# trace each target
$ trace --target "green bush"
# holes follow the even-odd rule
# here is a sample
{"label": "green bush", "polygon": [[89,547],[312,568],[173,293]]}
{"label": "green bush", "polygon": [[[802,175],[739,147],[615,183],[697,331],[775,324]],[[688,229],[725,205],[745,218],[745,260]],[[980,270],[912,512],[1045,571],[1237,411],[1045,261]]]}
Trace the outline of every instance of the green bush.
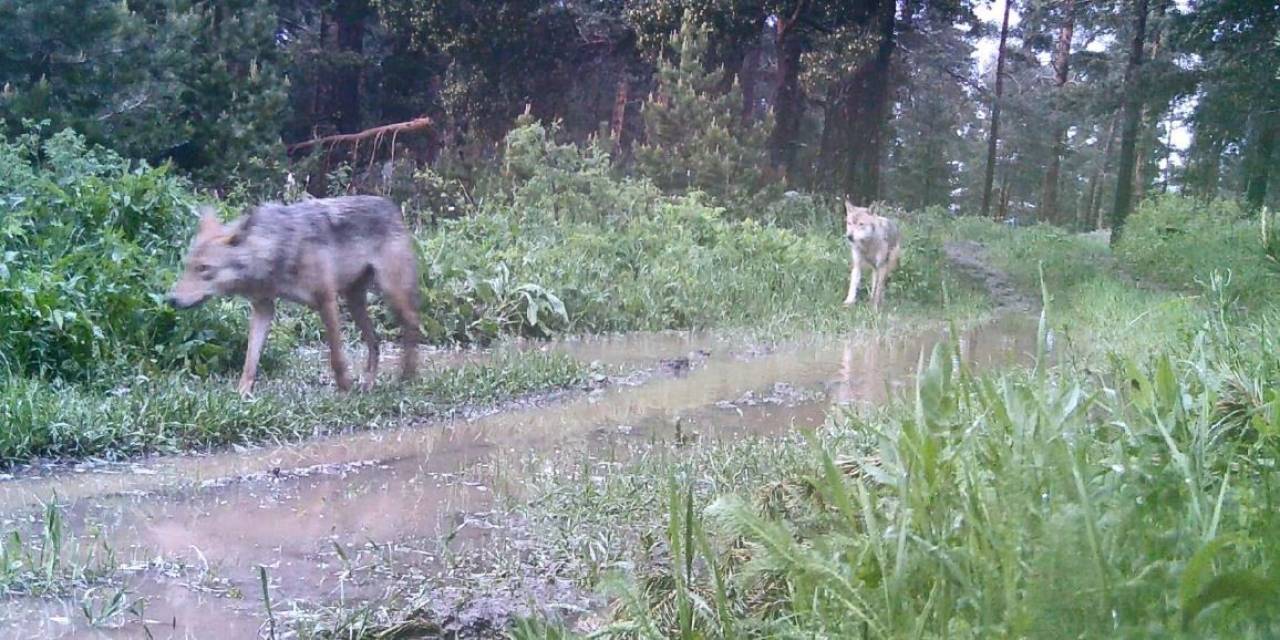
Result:
{"label": "green bush", "polygon": [[185,238],[192,223],[192,196],[186,185],[162,168],[137,167],[103,149],[87,146],[83,138],[67,130],[42,140],[38,130],[0,146],[0,207],[4,214],[0,235],[0,365],[11,373],[84,381],[114,365],[126,363],[149,371],[182,366],[204,371],[227,369],[237,357],[242,334],[226,306],[213,305],[199,312],[179,315],[164,304],[163,293],[174,278]]}
{"label": "green bush", "polygon": [[[777,318],[812,318],[841,301],[849,272],[840,209],[818,197],[794,194],[763,208],[760,221],[749,211],[730,212],[709,202],[706,194],[663,195],[647,178],[620,177],[611,172],[608,154],[596,146],[556,143],[555,129],[526,118],[507,137],[499,192],[480,198],[482,204],[469,217],[442,221],[438,228],[420,233],[424,329],[433,340],[486,342],[504,334],[547,336],[559,331],[584,332],[669,329],[758,323]],[[894,300],[937,303],[942,276],[942,219],[935,215],[905,216],[905,254],[892,282]]]}
{"label": "green bush", "polygon": [[1259,233],[1259,221],[1250,217],[1234,202],[1223,200],[1209,202],[1173,195],[1144,201],[1128,220],[1117,250],[1118,255],[1139,275],[1175,288],[1191,288],[1207,284],[1216,272],[1224,276],[1230,273],[1230,293],[1248,306],[1274,300],[1272,292],[1277,284],[1274,263],[1268,256],[1265,244]]}
{"label": "green bush", "polygon": [[[848,276],[848,254],[834,222],[826,229],[793,230],[750,220],[725,220],[723,211],[694,196],[652,199],[645,215],[609,214],[614,220],[607,225],[554,218],[550,210],[491,210],[468,218],[444,222],[436,232],[423,236],[420,246],[423,265],[424,325],[433,339],[484,340],[506,333],[547,336],[552,331],[587,332],[670,329],[758,323],[782,317],[814,317],[841,301]],[[894,278],[892,299],[937,303],[943,259],[937,235],[913,226],[908,235],[902,263]],[[617,190],[644,189],[626,181]]]}
{"label": "green bush", "polygon": [[527,116],[522,116],[515,127],[506,137],[502,173],[501,193],[490,201],[510,202],[512,215],[544,214],[544,220],[606,224],[620,218],[648,215],[661,192],[647,180],[622,179],[614,177],[609,153],[597,144],[584,145],[559,143],[554,139],[560,127],[553,123],[549,128]]}

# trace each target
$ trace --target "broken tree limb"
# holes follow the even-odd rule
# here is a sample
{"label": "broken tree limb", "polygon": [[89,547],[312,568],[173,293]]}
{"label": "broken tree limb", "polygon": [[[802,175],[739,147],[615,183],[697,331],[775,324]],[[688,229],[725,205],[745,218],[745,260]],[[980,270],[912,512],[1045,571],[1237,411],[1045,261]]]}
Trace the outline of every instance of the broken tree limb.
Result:
{"label": "broken tree limb", "polygon": [[354,133],[331,135],[289,145],[286,150],[291,154],[311,147],[322,146],[332,147],[344,143],[352,143],[358,147],[360,142],[371,138],[375,141],[374,147],[376,152],[376,147],[387,134],[392,134],[392,141],[401,133],[432,129],[434,122],[428,117],[420,117],[412,120],[375,127]]}

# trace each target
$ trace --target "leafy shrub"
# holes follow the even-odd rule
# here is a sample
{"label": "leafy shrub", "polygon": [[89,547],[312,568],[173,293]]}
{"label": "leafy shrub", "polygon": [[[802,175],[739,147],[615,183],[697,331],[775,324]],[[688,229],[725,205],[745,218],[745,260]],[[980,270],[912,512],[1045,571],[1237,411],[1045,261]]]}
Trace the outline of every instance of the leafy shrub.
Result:
{"label": "leafy shrub", "polygon": [[183,365],[202,371],[226,369],[236,357],[242,338],[225,305],[213,305],[199,312],[178,314],[163,303],[163,294],[175,275],[176,265],[191,223],[192,194],[163,168],[136,167],[107,151],[86,145],[83,138],[67,130],[42,141],[37,131],[0,145],[0,191],[4,215],[0,233],[0,356],[9,372],[85,381],[105,366],[126,363],[152,370]]}
{"label": "leafy shrub", "polygon": [[[407,211],[417,211],[420,216],[425,213],[432,222],[441,218],[454,218],[469,214],[472,209],[472,203],[464,184],[457,178],[444,175],[430,167],[421,167],[414,174],[414,205],[410,204],[392,194],[392,199],[402,204]],[[422,220],[410,220],[414,227],[422,226]]]}
{"label": "leafy shrub", "polygon": [[1250,219],[1235,202],[1224,200],[1209,202],[1178,196],[1167,196],[1144,201],[1126,223],[1125,231],[1117,248],[1118,255],[1139,274],[1173,287],[1188,288],[1209,282],[1214,272],[1231,273],[1232,292],[1248,305],[1274,300],[1271,292],[1277,283],[1272,261],[1267,257],[1265,241],[1260,240],[1258,223]]}
{"label": "leafy shrub", "polygon": [[[723,209],[709,205],[698,195],[653,198],[645,216],[613,212],[611,224],[576,222],[554,217],[565,209],[527,209],[514,214],[499,206],[468,218],[443,222],[438,230],[423,235],[420,242],[423,271],[423,321],[430,336],[441,339],[485,341],[503,333],[542,336],[554,331],[585,332],[669,329],[752,323],[783,317],[808,318],[836,307],[848,277],[848,253],[834,219],[822,228],[794,230],[750,220],[725,220]],[[902,263],[892,282],[892,298],[937,303],[943,262],[938,233],[912,225],[908,230]],[[625,178],[611,188],[619,192],[646,188]]]}

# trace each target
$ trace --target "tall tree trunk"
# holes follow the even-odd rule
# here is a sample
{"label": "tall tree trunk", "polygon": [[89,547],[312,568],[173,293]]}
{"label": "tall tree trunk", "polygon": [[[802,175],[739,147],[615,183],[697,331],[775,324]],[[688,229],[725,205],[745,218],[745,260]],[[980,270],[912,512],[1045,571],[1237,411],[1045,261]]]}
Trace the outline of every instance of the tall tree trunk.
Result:
{"label": "tall tree trunk", "polygon": [[[1153,104],[1146,104],[1143,109],[1135,163],[1134,187],[1135,201],[1141,202],[1146,196],[1148,187],[1151,180],[1147,173],[1152,168],[1151,156],[1158,140],[1158,124],[1161,118],[1160,110]],[[1149,31],[1150,45],[1146,60],[1156,60],[1160,54],[1163,41],[1163,33],[1161,27],[1161,21],[1167,10],[1167,2],[1160,0],[1154,9],[1156,20]]]}
{"label": "tall tree trunk", "polygon": [[1276,110],[1272,109],[1255,114],[1249,136],[1250,140],[1245,153],[1245,201],[1250,210],[1256,210],[1265,204],[1268,188],[1270,170],[1277,143],[1277,138],[1280,133],[1280,119],[1276,115]]}
{"label": "tall tree trunk", "polygon": [[997,57],[997,63],[994,95],[991,108],[988,144],[981,211],[981,215],[985,217],[989,216],[994,179],[999,132],[999,121],[1003,88],[1003,81],[1005,58],[1009,19],[1012,0],[1005,0]]}
{"label": "tall tree trunk", "polygon": [[624,70],[621,74],[616,86],[614,104],[610,121],[610,133],[612,144],[612,151],[615,162],[620,159],[624,150],[623,139],[626,123],[626,111],[629,95],[630,84],[628,75]]}
{"label": "tall tree trunk", "polygon": [[803,111],[803,97],[799,82],[800,60],[804,45],[798,25],[798,21],[807,3],[803,0],[797,2],[791,16],[776,16],[776,38],[777,56],[775,86],[775,125],[770,139],[774,164],[783,171],[788,180],[794,180],[798,137]]}
{"label": "tall tree trunk", "polygon": [[838,191],[847,178],[842,142],[846,136],[845,130],[849,122],[848,105],[843,93],[844,89],[836,83],[828,89],[823,105],[823,121],[817,166],[814,169],[814,182],[831,191]]}
{"label": "tall tree trunk", "polygon": [[1146,198],[1151,179],[1148,174],[1154,163],[1151,157],[1157,142],[1159,116],[1152,105],[1146,105],[1143,110],[1140,119],[1139,134],[1135,154],[1135,162],[1133,184],[1133,198],[1135,202],[1140,202]]}
{"label": "tall tree trunk", "polygon": [[[313,138],[316,134],[315,127],[321,120],[324,107],[328,100],[325,92],[328,83],[323,81],[314,81],[312,87],[310,108],[307,114],[309,124],[312,130],[310,134]],[[322,48],[329,44],[329,36],[330,26],[328,12],[320,12],[317,45]]]}
{"label": "tall tree trunk", "polygon": [[361,130],[361,61],[367,19],[370,13],[367,0],[337,0],[333,14],[338,48],[343,55],[333,79],[333,116],[340,133],[351,133]]}
{"label": "tall tree trunk", "polygon": [[1118,115],[1113,115],[1109,120],[1102,152],[1095,163],[1094,170],[1089,182],[1089,194],[1083,214],[1084,221],[1095,229],[1104,229],[1104,221],[1101,206],[1103,185],[1111,164],[1111,159],[1118,119]]}
{"label": "tall tree trunk", "polygon": [[[1166,160],[1164,164],[1161,188],[1161,194],[1168,193],[1173,177],[1173,163],[1166,153]],[[1167,133],[1165,143],[1165,149],[1172,149],[1174,144],[1173,137],[1173,130],[1175,126],[1175,118],[1171,114],[1166,129]]]}
{"label": "tall tree trunk", "polygon": [[874,17],[878,35],[877,49],[870,59],[854,68],[852,72],[829,93],[823,132],[822,159],[828,189],[842,193],[858,204],[872,203],[879,195],[881,162],[884,154],[884,133],[890,99],[890,63],[896,47],[895,28],[896,3],[892,0],[879,0],[875,7]]}
{"label": "tall tree trunk", "polygon": [[1123,230],[1123,225],[1132,208],[1133,182],[1142,103],[1141,88],[1142,83],[1141,70],[1145,41],[1148,6],[1148,0],[1134,0],[1133,19],[1133,37],[1124,77],[1124,102],[1123,115],[1124,121],[1118,165],[1114,204],[1111,214],[1112,233],[1111,242],[1113,246],[1118,242]]}
{"label": "tall tree trunk", "polygon": [[996,219],[1002,221],[1008,218],[1008,205],[1010,198],[1010,170],[1007,168],[1002,172],[1001,185],[999,192],[998,207]]}
{"label": "tall tree trunk", "polygon": [[1063,101],[1064,88],[1069,79],[1069,63],[1075,23],[1075,0],[1063,0],[1063,22],[1060,27],[1053,62],[1057,105],[1051,137],[1051,152],[1043,183],[1041,202],[1041,219],[1052,222],[1059,222],[1063,221],[1058,209],[1058,191],[1062,157],[1065,152],[1065,141],[1066,125],[1063,121],[1064,116]]}
{"label": "tall tree trunk", "polygon": [[876,57],[869,63],[852,88],[852,107],[849,134],[846,143],[850,161],[845,191],[856,202],[871,202],[878,199],[881,188],[881,164],[884,158],[884,125],[887,121],[890,101],[890,66],[897,43],[895,22],[897,5],[894,0],[881,0],[876,17],[879,23],[879,43],[876,49]]}

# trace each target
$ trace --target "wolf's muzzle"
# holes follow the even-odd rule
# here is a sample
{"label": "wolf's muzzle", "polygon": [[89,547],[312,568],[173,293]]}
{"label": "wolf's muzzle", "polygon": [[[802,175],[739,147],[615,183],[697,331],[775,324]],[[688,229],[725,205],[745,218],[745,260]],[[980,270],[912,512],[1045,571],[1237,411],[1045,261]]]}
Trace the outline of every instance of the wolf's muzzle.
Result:
{"label": "wolf's muzzle", "polygon": [[190,309],[198,306],[205,301],[203,298],[192,302],[186,302],[179,300],[176,296],[168,295],[165,298],[166,303],[172,308],[180,310]]}

